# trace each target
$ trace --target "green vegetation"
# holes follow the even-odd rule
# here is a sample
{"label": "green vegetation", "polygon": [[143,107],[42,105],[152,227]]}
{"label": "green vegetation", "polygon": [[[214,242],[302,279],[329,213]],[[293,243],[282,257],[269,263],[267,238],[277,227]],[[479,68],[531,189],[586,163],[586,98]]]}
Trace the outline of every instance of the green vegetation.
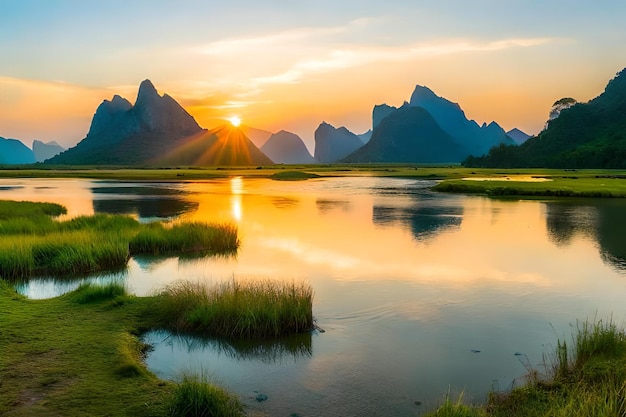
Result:
{"label": "green vegetation", "polygon": [[579,323],[578,330],[572,341],[574,348],[571,352],[566,341],[559,341],[553,358],[552,375],[543,378],[536,370],[530,370],[528,377],[528,383],[507,393],[493,393],[484,407],[466,406],[461,400],[454,402],[447,398],[441,407],[428,416],[447,417],[564,417],[576,415],[591,417],[610,417],[626,415],[626,334],[617,328],[611,320],[606,322],[600,321]]}
{"label": "green vegetation", "polygon": [[176,224],[169,228],[160,223],[151,223],[141,230],[128,242],[131,255],[140,254],[147,254],[154,255],[172,253],[227,253],[234,252],[240,245],[237,235],[237,228],[231,224],[217,225],[212,225],[201,223],[190,223]]}
{"label": "green vegetation", "polygon": [[123,299],[127,294],[125,287],[123,285],[116,283],[111,283],[104,285],[96,285],[88,283],[83,283],[69,296],[75,303],[83,304],[101,302],[106,300]]}
{"label": "green vegetation", "polygon": [[117,269],[125,267],[130,255],[140,254],[179,253],[226,253],[236,251],[239,246],[236,227],[230,225],[212,225],[197,223],[186,223],[167,226],[160,223],[144,225],[129,217],[100,214],[80,217],[66,221],[54,221],[49,214],[63,213],[65,209],[61,206],[44,204],[37,210],[37,203],[0,201],[0,235],[4,237],[0,242],[0,276],[9,280],[23,279],[36,275],[70,276]]}
{"label": "green vegetation", "polygon": [[556,119],[549,121],[548,128],[519,146],[500,145],[491,149],[487,155],[477,157],[469,156],[462,164],[469,167],[498,167],[502,168],[523,167],[578,168],[593,168],[622,169],[626,168],[626,119],[623,115],[626,111],[626,70],[622,70],[607,86],[604,93],[587,103],[579,103],[569,108],[562,110]]}
{"label": "green vegetation", "polygon": [[229,338],[266,338],[307,331],[313,329],[312,304],[313,293],[310,286],[304,284],[288,283],[280,283],[269,281],[253,282],[241,282],[233,280],[215,288],[209,288],[199,283],[181,282],[171,285],[156,297],[156,301],[151,313],[160,325],[171,331]]}
{"label": "green vegetation", "polygon": [[18,295],[7,282],[0,279],[0,379],[0,415],[37,417],[46,416],[106,415],[111,416],[167,416],[167,399],[171,397],[173,386],[160,381],[146,370],[141,360],[142,345],[135,335],[141,330],[145,308],[141,300],[127,295],[115,295],[114,299],[103,297],[86,302],[77,302],[87,288],[50,300],[28,300]]}
{"label": "green vegetation", "polygon": [[171,404],[171,417],[235,417],[244,416],[243,407],[237,398],[216,386],[209,383],[204,376],[190,375],[184,375],[179,385],[175,388]]}
{"label": "green vegetation", "polygon": [[[236,228],[227,225],[181,224],[170,227],[158,224],[142,225],[128,217],[104,215],[83,217],[61,222],[53,221],[50,216],[64,213],[64,208],[56,205],[0,201],[0,303],[0,414],[29,417],[91,415],[124,416],[244,416],[241,403],[234,397],[198,378],[185,376],[180,384],[162,382],[146,369],[142,359],[149,347],[136,337],[147,330],[170,327],[171,319],[167,312],[199,297],[189,310],[191,327],[185,329],[234,337],[262,337],[307,330],[312,328],[312,290],[306,285],[262,283],[248,285],[233,281],[213,291],[201,286],[183,299],[168,295],[169,290],[156,297],[136,297],[128,295],[124,286],[116,283],[104,285],[83,284],[77,290],[57,298],[45,300],[29,300],[17,294],[6,279],[25,278],[34,273],[55,271],[61,274],[91,272],[119,263],[107,248],[113,247],[121,260],[126,261],[130,253],[196,252],[229,253],[239,245]],[[214,329],[205,325],[205,320],[224,321]]]}
{"label": "green vegetation", "polygon": [[303,171],[278,171],[270,177],[275,180],[288,181],[293,181],[304,180],[314,178],[318,178],[321,176],[314,173]]}
{"label": "green vegetation", "polygon": [[452,180],[446,180],[433,187],[434,191],[490,195],[491,196],[537,196],[562,197],[622,198],[626,197],[626,177],[621,174],[603,175],[581,172],[569,172],[568,175],[540,175],[535,177],[540,179],[544,178],[548,180],[539,182],[525,181],[516,181],[515,178],[508,179],[503,174],[501,180],[497,180],[492,176],[483,181],[475,181],[458,179]]}

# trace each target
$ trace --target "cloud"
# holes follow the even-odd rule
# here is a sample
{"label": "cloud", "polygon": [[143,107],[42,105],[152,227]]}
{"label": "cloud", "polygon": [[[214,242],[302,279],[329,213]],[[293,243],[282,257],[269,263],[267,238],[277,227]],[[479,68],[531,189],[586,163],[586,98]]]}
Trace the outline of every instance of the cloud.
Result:
{"label": "cloud", "polygon": [[297,62],[285,71],[275,75],[253,78],[252,83],[256,85],[279,83],[298,83],[312,74],[329,72],[335,70],[360,66],[376,62],[399,62],[422,58],[423,59],[440,56],[476,52],[492,52],[515,48],[530,47],[543,45],[555,41],[551,38],[523,38],[519,39],[507,39],[484,42],[468,40],[452,40],[436,42],[420,43],[389,47],[353,45],[347,48],[333,49],[323,57],[315,59],[305,59]]}

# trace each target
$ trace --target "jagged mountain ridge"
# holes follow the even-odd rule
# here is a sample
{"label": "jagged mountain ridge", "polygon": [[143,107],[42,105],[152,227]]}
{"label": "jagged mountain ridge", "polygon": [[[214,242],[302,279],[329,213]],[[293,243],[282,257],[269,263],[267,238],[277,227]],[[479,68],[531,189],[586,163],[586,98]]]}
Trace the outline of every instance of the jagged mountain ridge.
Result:
{"label": "jagged mountain ridge", "polygon": [[[223,129],[205,130],[200,127],[192,116],[169,95],[160,95],[150,80],[144,80],[139,87],[135,104],[131,105],[129,101],[116,94],[111,101],[105,99],[96,110],[87,136],[74,147],[47,161],[51,164],[88,165],[149,165],[169,162],[178,164],[195,165],[244,165],[265,164],[272,163],[241,131],[231,132]],[[190,148],[194,149],[193,153],[183,151]]]}

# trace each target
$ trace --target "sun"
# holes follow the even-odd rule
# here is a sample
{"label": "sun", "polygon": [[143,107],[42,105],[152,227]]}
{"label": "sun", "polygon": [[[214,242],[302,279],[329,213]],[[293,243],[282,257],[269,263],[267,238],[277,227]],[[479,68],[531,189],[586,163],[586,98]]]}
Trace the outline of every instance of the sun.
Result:
{"label": "sun", "polygon": [[241,119],[237,116],[233,116],[228,119],[230,122],[234,127],[238,127],[241,123]]}

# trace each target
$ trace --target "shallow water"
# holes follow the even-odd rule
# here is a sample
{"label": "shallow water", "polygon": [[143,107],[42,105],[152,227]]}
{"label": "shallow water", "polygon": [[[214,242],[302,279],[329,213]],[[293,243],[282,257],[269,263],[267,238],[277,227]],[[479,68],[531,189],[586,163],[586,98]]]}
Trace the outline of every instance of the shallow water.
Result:
{"label": "shallow water", "polygon": [[[0,198],[58,202],[69,207],[68,217],[97,212],[114,212],[132,215],[143,221],[186,219],[237,223],[243,245],[236,257],[194,259],[132,258],[125,272],[86,279],[123,281],[136,295],[150,294],[175,279],[217,282],[232,278],[302,280],[310,283],[315,290],[314,315],[324,333],[315,332],[300,339],[244,346],[151,333],[145,336],[156,347],[147,359],[148,366],[162,378],[177,378],[184,369],[206,373],[226,388],[240,395],[253,415],[345,416],[350,415],[418,415],[435,406],[445,393],[465,390],[465,397],[480,403],[490,389],[505,389],[520,381],[528,366],[540,365],[545,354],[552,353],[558,337],[569,339],[577,319],[612,316],[619,326],[624,324],[626,285],[626,202],[621,200],[497,200],[484,197],[438,194],[427,191],[432,182],[405,179],[343,178],[287,182],[237,178],[193,183],[139,183],[79,180],[2,180]],[[79,283],[42,277],[20,285],[19,290],[34,298],[49,297],[73,289]]]}

